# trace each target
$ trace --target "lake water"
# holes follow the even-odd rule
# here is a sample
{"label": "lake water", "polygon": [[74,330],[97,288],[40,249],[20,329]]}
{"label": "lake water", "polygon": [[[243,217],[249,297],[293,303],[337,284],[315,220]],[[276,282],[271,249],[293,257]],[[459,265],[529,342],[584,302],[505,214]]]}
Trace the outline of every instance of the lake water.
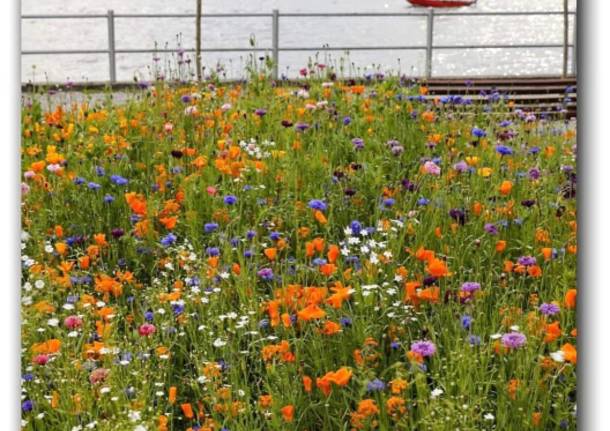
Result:
{"label": "lake water", "polygon": [[[426,45],[426,22],[424,17],[392,17],[312,18],[280,17],[280,47],[289,47]],[[435,17],[434,43],[444,45],[467,44],[561,44],[563,40],[563,16]],[[440,50],[433,52],[433,75],[438,76],[556,75],[561,73],[563,49],[559,48],[514,49]],[[23,50],[82,49],[107,49],[107,21],[103,19],[66,19],[56,20],[22,19],[21,40]],[[274,9],[284,12],[403,12],[416,10],[404,0],[310,0],[302,2],[291,0],[204,0],[204,13],[269,13]],[[116,49],[153,49],[156,43],[160,48],[194,47],[194,18],[139,19],[115,18]],[[71,14],[92,13],[105,14],[109,8],[116,13],[195,13],[195,0],[106,0],[102,2],[88,0],[22,0],[22,14]],[[70,55],[55,56],[22,55],[22,82],[104,81],[109,77],[107,54]],[[211,48],[248,47],[251,36],[262,52],[271,45],[271,18],[212,18],[203,20],[203,45]],[[425,63],[425,51],[385,50],[381,51],[353,51],[348,55],[342,51],[319,52],[318,61],[331,64],[343,56],[346,65],[355,64],[351,74],[360,75],[380,65],[383,70],[421,76]],[[155,62],[152,53],[142,54],[117,54],[117,80],[151,79],[153,67],[167,71],[166,64],[176,65],[176,55],[160,54]],[[476,5],[460,10],[479,11],[562,11],[564,0],[478,0]],[[227,78],[235,78],[241,75],[248,60],[248,53],[204,53],[204,65],[211,69],[222,63]],[[294,77],[316,52],[289,52],[280,52],[280,73]],[[570,11],[576,9],[576,0],[569,0]],[[571,41],[573,19],[571,15],[569,36]]]}

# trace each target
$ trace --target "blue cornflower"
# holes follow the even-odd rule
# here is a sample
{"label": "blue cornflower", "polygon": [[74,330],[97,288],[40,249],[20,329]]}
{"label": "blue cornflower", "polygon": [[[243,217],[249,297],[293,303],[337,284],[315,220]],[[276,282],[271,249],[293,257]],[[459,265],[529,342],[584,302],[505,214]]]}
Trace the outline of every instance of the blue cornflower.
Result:
{"label": "blue cornflower", "polygon": [[417,204],[420,206],[425,206],[429,204],[430,200],[423,197],[422,197],[418,199]]}
{"label": "blue cornflower", "polygon": [[224,203],[227,205],[234,205],[237,201],[237,197],[233,195],[228,195],[224,197]]}
{"label": "blue cornflower", "polygon": [[80,177],[76,177],[73,181],[74,184],[76,185],[80,185],[85,183],[87,181],[84,178]]}
{"label": "blue cornflower", "polygon": [[171,233],[161,239],[161,243],[164,247],[168,247],[175,243],[177,239],[176,235],[175,235]]}
{"label": "blue cornflower", "polygon": [[539,310],[543,315],[550,316],[559,313],[560,309],[560,308],[557,304],[551,303],[544,303],[540,305]]}
{"label": "blue cornflower", "polygon": [[218,229],[219,225],[216,223],[207,223],[204,225],[204,229],[206,233],[211,233]]}
{"label": "blue cornflower", "polygon": [[29,412],[33,410],[34,405],[32,401],[28,399],[23,402],[21,406],[22,406],[23,413],[24,412]]}
{"label": "blue cornflower", "polygon": [[359,235],[360,232],[362,228],[362,224],[357,220],[353,220],[350,224],[350,228],[351,230],[354,235]]}
{"label": "blue cornflower", "polygon": [[468,340],[469,344],[472,346],[477,346],[481,344],[481,337],[476,335],[469,335]]}
{"label": "blue cornflower", "polygon": [[271,232],[270,236],[269,236],[271,240],[276,241],[278,241],[281,237],[281,233],[276,231],[272,231],[274,232]]}
{"label": "blue cornflower", "polygon": [[316,258],[312,260],[313,265],[320,266],[325,265],[327,262],[327,260],[323,258]]}
{"label": "blue cornflower", "polygon": [[352,325],[352,319],[348,317],[342,317],[340,320],[340,324],[344,327],[348,327]]}
{"label": "blue cornflower", "polygon": [[125,178],[121,176],[117,175],[112,175],[110,178],[112,183],[117,184],[115,185],[122,186],[127,185],[129,181]]}
{"label": "blue cornflower", "polygon": [[473,318],[471,316],[467,315],[463,315],[461,318],[461,322],[462,326],[465,330],[470,330],[471,328]]}
{"label": "blue cornflower", "polygon": [[312,199],[314,200],[310,200],[308,204],[309,208],[317,210],[324,211],[328,208],[325,202],[321,200],[317,199]]}
{"label": "blue cornflower", "polygon": [[97,176],[101,176],[100,177],[105,175],[105,171],[103,167],[96,166],[95,169]]}
{"label": "blue cornflower", "polygon": [[473,127],[471,131],[472,135],[478,138],[481,138],[486,136],[487,134],[485,131],[477,127]]}
{"label": "blue cornflower", "polygon": [[206,250],[206,254],[209,256],[213,256],[211,257],[218,256],[220,253],[220,251],[218,247],[209,247]]}
{"label": "blue cornflower", "polygon": [[495,151],[502,155],[512,155],[513,153],[512,147],[511,149],[510,147],[503,145],[497,145],[495,149],[497,150]]}
{"label": "blue cornflower", "polygon": [[115,199],[114,196],[110,195],[111,194],[106,194],[103,199],[105,203],[110,204],[108,203],[112,203]]}
{"label": "blue cornflower", "polygon": [[377,378],[368,383],[367,386],[367,391],[370,392],[383,391],[386,387],[385,383],[381,380]]}
{"label": "blue cornflower", "polygon": [[101,185],[97,183],[93,182],[89,182],[87,185],[87,186],[90,190],[94,190],[95,191],[101,189]]}
{"label": "blue cornflower", "polygon": [[383,200],[383,206],[388,208],[393,206],[395,203],[395,199],[391,198],[387,198]]}
{"label": "blue cornflower", "polygon": [[257,274],[262,280],[269,281],[273,280],[274,276],[272,269],[268,268],[263,268],[257,272]]}

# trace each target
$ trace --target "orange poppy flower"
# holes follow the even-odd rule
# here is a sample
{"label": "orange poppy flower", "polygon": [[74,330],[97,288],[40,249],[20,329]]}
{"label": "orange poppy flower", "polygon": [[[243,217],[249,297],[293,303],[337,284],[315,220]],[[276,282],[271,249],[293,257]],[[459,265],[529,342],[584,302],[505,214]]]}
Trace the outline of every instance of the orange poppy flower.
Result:
{"label": "orange poppy flower", "polygon": [[189,403],[183,403],[185,404],[181,404],[181,409],[185,417],[189,419],[192,419],[194,416],[191,404]]}
{"label": "orange poppy flower", "polygon": [[570,343],[566,343],[561,347],[561,351],[563,352],[565,360],[573,364],[577,364],[577,351],[575,347],[571,344]]}
{"label": "orange poppy flower", "polygon": [[437,278],[444,277],[448,275],[448,269],[445,261],[441,260],[442,259],[432,258],[428,263],[426,270],[429,274]]}
{"label": "orange poppy flower", "polygon": [[168,400],[170,404],[174,404],[176,400],[177,393],[177,389],[175,386],[171,386],[169,390]]}
{"label": "orange poppy flower", "polygon": [[271,261],[275,260],[275,259],[277,255],[277,248],[266,248],[264,251],[265,256]]}
{"label": "orange poppy flower", "polygon": [[327,254],[328,260],[331,263],[335,263],[337,259],[340,255],[340,250],[338,246],[333,244],[329,246],[329,250]]}
{"label": "orange poppy flower", "polygon": [[292,422],[294,418],[294,415],[295,409],[293,405],[287,405],[280,409],[284,421],[288,422]]}
{"label": "orange poppy flower", "polygon": [[544,342],[549,343],[554,341],[562,335],[562,332],[560,328],[560,323],[561,322],[557,321],[549,324],[546,324],[546,336],[545,334]]}
{"label": "orange poppy flower", "polygon": [[341,331],[341,325],[335,322],[331,321],[326,321],[324,325],[324,326],[320,332],[325,335],[333,335]]}
{"label": "orange poppy flower", "polygon": [[513,185],[511,181],[506,180],[502,182],[499,188],[499,193],[505,196],[511,193]]}
{"label": "orange poppy flower", "polygon": [[307,376],[303,376],[303,378],[302,379],[305,392],[311,392],[312,388],[312,381],[311,377]]}
{"label": "orange poppy flower", "polygon": [[326,316],[326,313],[319,307],[315,304],[311,304],[305,308],[297,313],[298,318],[302,320],[307,321],[316,319],[320,319]]}
{"label": "orange poppy flower", "polygon": [[577,289],[570,289],[566,292],[564,301],[566,308],[571,309],[575,309],[576,307]]}

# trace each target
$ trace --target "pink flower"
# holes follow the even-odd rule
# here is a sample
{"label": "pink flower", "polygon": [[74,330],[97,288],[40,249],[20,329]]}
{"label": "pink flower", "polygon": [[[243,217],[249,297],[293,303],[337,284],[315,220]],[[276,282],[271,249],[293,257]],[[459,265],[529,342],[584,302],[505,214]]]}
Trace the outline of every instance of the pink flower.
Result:
{"label": "pink flower", "polygon": [[424,171],[429,174],[434,175],[440,175],[441,171],[440,167],[433,162],[432,161],[428,161],[424,163]]}
{"label": "pink flower", "polygon": [[152,324],[148,323],[145,323],[140,326],[138,331],[141,336],[148,336],[152,334],[156,331],[156,327]]}
{"label": "pink flower", "polygon": [[29,179],[35,177],[36,175],[34,171],[29,170],[25,172],[24,173],[24,177],[25,179]]}
{"label": "pink flower", "polygon": [[45,354],[40,354],[33,358],[33,361],[35,364],[43,366],[47,364],[49,360],[49,356]]}
{"label": "pink flower", "polygon": [[207,192],[210,196],[214,196],[217,192],[217,189],[213,186],[208,186],[207,188]]}
{"label": "pink flower", "polygon": [[97,384],[95,383],[103,382],[107,377],[110,371],[110,370],[103,368],[97,368],[90,373],[89,380],[91,384]]}
{"label": "pink flower", "polygon": [[168,122],[169,123],[165,123],[164,128],[165,131],[169,133],[170,132],[172,132],[173,128],[173,124]]}
{"label": "pink flower", "polygon": [[71,315],[71,316],[66,317],[64,321],[64,326],[68,327],[67,328],[72,330],[76,328],[80,328],[81,327],[83,322],[81,318],[80,317],[75,315]]}

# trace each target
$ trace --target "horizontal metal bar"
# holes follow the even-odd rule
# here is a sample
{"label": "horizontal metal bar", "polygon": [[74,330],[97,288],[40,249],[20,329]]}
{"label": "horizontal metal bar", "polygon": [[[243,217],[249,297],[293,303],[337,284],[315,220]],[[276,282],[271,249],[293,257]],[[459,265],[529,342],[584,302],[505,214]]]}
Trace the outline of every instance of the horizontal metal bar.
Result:
{"label": "horizontal metal bar", "polygon": [[[527,44],[519,45],[515,44],[513,45],[434,45],[434,49],[498,49],[523,48],[562,48],[564,44],[535,44],[525,45]],[[570,47],[573,45],[567,45]]]}
{"label": "horizontal metal bar", "polygon": [[[438,16],[545,16],[550,15],[548,16],[564,15],[564,11],[526,11],[520,12],[516,11],[478,12],[435,12],[435,17]],[[568,15],[574,15],[577,13],[574,11],[568,11]]]}
{"label": "horizontal metal bar", "polygon": [[85,14],[68,14],[64,15],[22,15],[20,19],[74,19],[103,18],[107,18],[107,14],[93,14],[89,15]]}
{"label": "horizontal metal bar", "polygon": [[104,49],[99,50],[25,50],[21,51],[21,55],[41,55],[62,54],[108,54],[110,50]]}
{"label": "horizontal metal bar", "polygon": [[344,51],[373,50],[425,50],[427,46],[357,46],[337,47],[326,46],[322,47],[280,47],[279,50],[282,51]]}
{"label": "horizontal metal bar", "polygon": [[[195,49],[191,48],[187,49],[116,49],[115,52],[118,53],[167,53],[190,52],[195,52]],[[261,47],[259,48],[201,48],[201,52],[256,52],[267,51],[271,50],[271,47]]]}
{"label": "horizontal metal bar", "polygon": [[[374,12],[352,13],[280,13],[280,17],[400,17],[411,16],[422,17],[428,15],[424,12]],[[500,11],[493,12],[435,12],[435,16],[546,16],[563,15],[564,11],[522,11],[524,12]],[[68,19],[107,18],[106,14],[71,14],[59,15],[56,14],[52,15],[22,15],[20,19]],[[195,18],[196,14],[115,14],[114,18]],[[272,13],[245,13],[241,14],[223,13],[205,14],[201,18],[225,18],[272,17]],[[568,15],[575,15],[576,11],[569,11]]]}
{"label": "horizontal metal bar", "polygon": [[[115,18],[193,18],[197,16],[194,14],[115,14]],[[250,13],[236,14],[210,13],[208,14],[203,14],[201,18],[222,18],[233,17],[238,18],[261,17],[272,17],[272,13]]]}
{"label": "horizontal metal bar", "polygon": [[[385,50],[425,50],[427,46],[354,46],[332,47],[328,46],[326,47],[279,47],[278,51],[359,51],[366,50],[370,51]],[[434,49],[452,50],[455,49],[497,49],[526,48],[540,49],[545,48],[562,48],[563,44],[533,44],[531,45],[435,45]],[[20,53],[23,55],[42,55],[65,54],[107,54],[110,50],[100,49],[94,50],[25,50]],[[188,49],[116,49],[115,53],[164,53],[195,52],[195,49],[190,48]],[[202,48],[202,52],[257,52],[270,51],[272,47],[261,47],[257,48]],[[571,43],[568,47],[574,47]]]}

